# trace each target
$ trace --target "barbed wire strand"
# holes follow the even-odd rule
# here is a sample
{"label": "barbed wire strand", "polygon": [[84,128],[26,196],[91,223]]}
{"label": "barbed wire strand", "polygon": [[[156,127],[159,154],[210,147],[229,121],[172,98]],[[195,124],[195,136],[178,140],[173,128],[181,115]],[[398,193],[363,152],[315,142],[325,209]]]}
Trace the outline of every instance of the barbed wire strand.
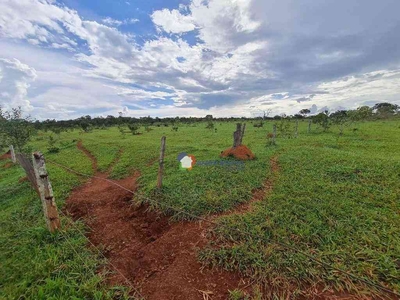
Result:
{"label": "barbed wire strand", "polygon": [[[298,253],[323,266],[336,271],[365,284],[374,287],[391,294],[400,297],[400,294],[389,289],[380,284],[371,281],[360,277],[351,273],[329,264],[289,244],[282,242],[274,240],[273,242],[280,246]],[[224,226],[216,222],[206,218],[192,214],[188,212],[153,200],[153,199],[142,197],[142,199],[148,202],[157,206],[163,206],[169,209],[186,215],[194,219],[201,220],[216,226]],[[106,181],[136,196],[135,192],[126,188],[112,180],[105,178],[97,176],[87,174],[76,171],[70,168],[50,160],[46,160],[46,161],[57,166],[65,169],[69,171],[78,175],[90,178],[94,178]],[[234,230],[239,233],[250,238],[254,237],[246,232],[244,232],[237,228],[229,228],[230,230]]]}

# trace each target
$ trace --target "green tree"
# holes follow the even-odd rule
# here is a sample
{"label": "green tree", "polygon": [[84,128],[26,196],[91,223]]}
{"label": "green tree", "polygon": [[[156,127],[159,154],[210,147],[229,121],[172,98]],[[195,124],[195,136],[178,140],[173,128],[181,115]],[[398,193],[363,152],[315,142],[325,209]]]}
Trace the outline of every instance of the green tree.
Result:
{"label": "green tree", "polygon": [[398,105],[385,102],[383,103],[378,103],[373,106],[373,110],[375,110],[378,116],[383,117],[388,117],[395,114],[399,112],[400,107]]}
{"label": "green tree", "polygon": [[313,117],[313,123],[320,125],[323,129],[323,131],[327,131],[328,130],[330,126],[329,115],[328,111],[325,111],[318,114]]}
{"label": "green tree", "polygon": [[373,113],[373,109],[368,106],[360,106],[362,107],[358,107],[356,110],[352,110],[347,112],[350,119],[354,122],[363,121],[367,120],[372,117]]}
{"label": "green tree", "polygon": [[329,117],[331,120],[333,124],[338,126],[340,131],[340,135],[343,135],[344,127],[345,125],[349,125],[351,120],[350,119],[348,116],[348,115],[347,111],[343,110],[339,110],[331,114]]}
{"label": "green tree", "polygon": [[135,135],[139,134],[138,130],[139,130],[140,127],[136,124],[128,124],[128,127],[132,134]]}
{"label": "green tree", "polygon": [[29,116],[23,118],[23,113],[21,107],[16,108],[12,108],[11,111],[4,111],[0,106],[0,144],[4,146],[7,145],[13,145],[17,151],[22,153],[27,143],[29,142],[34,130],[31,120]]}
{"label": "green tree", "polygon": [[303,109],[299,111],[299,114],[303,116],[304,117],[311,113],[310,109]]}

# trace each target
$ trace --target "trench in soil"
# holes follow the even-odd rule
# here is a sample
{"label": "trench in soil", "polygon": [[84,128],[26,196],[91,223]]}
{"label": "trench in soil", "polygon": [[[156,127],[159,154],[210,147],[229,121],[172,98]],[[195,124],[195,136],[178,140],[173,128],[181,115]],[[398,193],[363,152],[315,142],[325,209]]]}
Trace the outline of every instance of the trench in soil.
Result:
{"label": "trench in soil", "polygon": [[[169,218],[149,208],[145,205],[136,206],[132,204],[132,193],[118,187],[104,180],[112,169],[112,165],[105,173],[97,172],[97,162],[94,156],[79,142],[77,147],[91,159],[96,178],[92,178],[83,185],[73,191],[67,200],[65,210],[74,220],[83,219],[90,229],[88,237],[95,246],[102,248],[104,254],[112,265],[116,267],[129,281],[133,282],[143,296],[147,299],[155,300],[176,299],[203,299],[208,295],[213,299],[227,299],[230,290],[247,286],[247,282],[237,273],[202,266],[197,259],[197,251],[208,243],[206,236],[211,225],[207,222],[192,222],[170,223]],[[253,192],[253,200],[228,213],[243,213],[251,208],[252,202],[261,201],[272,188],[272,181],[268,178],[263,188]],[[126,178],[114,182],[134,192],[138,189],[136,182],[141,173],[137,172]],[[117,273],[113,273],[106,277],[109,284],[125,285],[124,277]],[[272,169],[276,173],[277,167],[276,160],[271,160]]]}

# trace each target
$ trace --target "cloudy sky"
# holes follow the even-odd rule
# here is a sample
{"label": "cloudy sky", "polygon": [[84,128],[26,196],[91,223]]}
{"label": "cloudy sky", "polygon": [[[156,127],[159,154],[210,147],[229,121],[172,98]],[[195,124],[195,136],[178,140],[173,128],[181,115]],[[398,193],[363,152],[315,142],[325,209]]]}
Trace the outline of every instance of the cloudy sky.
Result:
{"label": "cloudy sky", "polygon": [[273,115],[282,113],[293,114],[304,108],[311,108],[315,112],[322,109],[354,108],[384,101],[400,104],[400,0],[392,0],[126,0],[0,0],[0,104],[6,108],[22,105],[23,109],[37,119],[67,119],[89,114],[93,116],[117,115],[121,111],[130,116],[204,116],[209,113],[218,116],[259,116],[262,111],[271,110]]}

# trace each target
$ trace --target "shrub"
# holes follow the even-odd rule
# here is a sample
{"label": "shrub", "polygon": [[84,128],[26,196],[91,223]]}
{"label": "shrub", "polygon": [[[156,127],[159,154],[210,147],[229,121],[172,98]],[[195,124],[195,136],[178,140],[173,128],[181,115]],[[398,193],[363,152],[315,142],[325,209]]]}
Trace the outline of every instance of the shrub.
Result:
{"label": "shrub", "polygon": [[26,144],[29,142],[34,132],[34,129],[31,122],[31,118],[29,116],[24,118],[21,107],[14,108],[10,111],[3,111],[0,106],[0,144],[3,146],[13,145],[20,153],[24,152]]}

